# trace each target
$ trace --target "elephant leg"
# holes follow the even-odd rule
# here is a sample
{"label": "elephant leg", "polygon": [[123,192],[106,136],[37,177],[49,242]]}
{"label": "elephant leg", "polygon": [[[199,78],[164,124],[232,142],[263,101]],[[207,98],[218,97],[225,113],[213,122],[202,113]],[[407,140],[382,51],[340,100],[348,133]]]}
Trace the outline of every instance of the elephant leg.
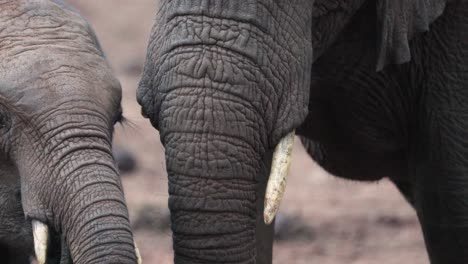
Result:
{"label": "elephant leg", "polygon": [[[418,121],[425,128],[416,133],[411,141],[412,142],[410,158],[410,173],[413,185],[410,189],[412,193],[413,203],[420,221],[430,259],[432,264],[468,264],[468,212],[468,142],[466,138],[468,131],[468,104],[456,110],[451,106],[438,104],[445,100],[452,102],[457,99],[451,95],[441,94],[432,98],[426,98],[427,102],[425,114]],[[459,94],[463,101],[468,103],[468,88],[463,94]],[[403,193],[408,192],[408,186],[400,184],[399,188]]]}
{"label": "elephant leg", "polygon": [[468,263],[468,104],[468,19],[465,15],[468,11],[468,3],[460,1],[447,6],[445,14],[433,24],[430,32],[419,39],[414,43],[422,50],[416,50],[413,65],[424,69],[424,75],[418,79],[418,86],[421,90],[417,92],[416,103],[413,108],[412,127],[409,152],[411,180],[414,184],[414,190],[415,207],[422,226],[424,236],[430,259],[432,264],[457,264]]}
{"label": "elephant leg", "polygon": [[421,223],[426,245],[432,264],[443,264],[447,263],[456,264],[468,263],[468,231],[468,174],[462,173],[467,167],[444,171],[440,168],[434,168],[420,169],[418,173],[419,181],[415,189],[415,206],[419,219]]}
{"label": "elephant leg", "polygon": [[[432,264],[457,264],[468,263],[468,211],[468,103],[468,85],[462,89],[455,89],[448,91],[438,91],[434,89],[423,96],[422,100],[427,101],[422,108],[422,113],[414,124],[421,127],[412,137],[410,149],[410,174],[413,185],[413,190],[414,205],[421,223],[426,244]],[[404,189],[405,185],[399,188]]]}

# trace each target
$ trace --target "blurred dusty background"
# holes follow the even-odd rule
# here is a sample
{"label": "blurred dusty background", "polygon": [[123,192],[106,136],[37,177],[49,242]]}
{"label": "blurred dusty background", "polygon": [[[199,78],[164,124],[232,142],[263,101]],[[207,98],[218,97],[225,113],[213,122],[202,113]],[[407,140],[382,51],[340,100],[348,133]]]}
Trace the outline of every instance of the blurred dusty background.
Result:
{"label": "blurred dusty background", "polygon": [[[386,264],[421,264],[428,263],[419,226],[415,214],[392,185],[386,181],[378,183],[357,183],[341,180],[325,174],[313,164],[301,147],[297,144],[288,187],[281,209],[282,216],[279,220],[278,237],[274,249],[274,263],[369,264],[381,263]],[[172,249],[167,207],[167,185],[163,152],[157,132],[150,126],[149,122],[140,116],[140,109],[135,99],[135,93],[144,62],[146,46],[157,5],[156,0],[68,0],[88,18],[95,30],[114,70],[122,84],[124,113],[129,122],[117,128],[115,142],[125,147],[136,155],[138,164],[135,171],[123,177],[124,186],[137,241],[145,263],[156,263],[161,264],[172,263]]]}

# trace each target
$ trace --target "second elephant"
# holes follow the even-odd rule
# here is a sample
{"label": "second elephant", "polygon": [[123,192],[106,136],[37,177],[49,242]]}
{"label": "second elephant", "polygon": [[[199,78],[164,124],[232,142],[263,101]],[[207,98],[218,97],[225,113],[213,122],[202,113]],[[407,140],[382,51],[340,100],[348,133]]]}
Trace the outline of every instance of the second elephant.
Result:
{"label": "second elephant", "polygon": [[[169,186],[169,200],[176,263],[271,263],[271,227],[265,225],[263,217],[265,188],[273,159],[286,163],[289,149],[273,158],[274,148],[294,131],[300,135],[312,157],[331,173],[344,178],[373,181],[388,177],[394,182],[417,211],[432,264],[468,263],[468,97],[468,5],[467,1],[405,0],[350,1],[308,0],[286,1],[258,0],[183,1],[162,1],[151,37],[145,69],[138,92],[138,98],[144,113],[159,131],[161,140],[165,147]],[[276,207],[280,197],[268,197],[268,206]],[[274,214],[267,213],[267,223]],[[274,173],[286,170],[274,168]]]}

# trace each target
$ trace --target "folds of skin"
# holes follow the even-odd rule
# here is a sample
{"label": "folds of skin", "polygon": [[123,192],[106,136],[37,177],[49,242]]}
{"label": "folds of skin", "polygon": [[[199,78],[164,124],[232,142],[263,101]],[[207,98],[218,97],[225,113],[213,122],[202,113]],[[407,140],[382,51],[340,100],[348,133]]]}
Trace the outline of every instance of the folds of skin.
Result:
{"label": "folds of skin", "polygon": [[[138,263],[120,179],[112,156],[111,147],[113,125],[120,108],[121,89],[103,55],[93,31],[79,15],[51,1],[14,1],[0,0],[0,115],[3,123],[0,129],[0,146],[17,171],[21,186],[21,199],[26,220],[35,222],[37,239],[45,240],[45,225],[54,237],[49,238],[50,243],[62,247],[58,254],[64,255],[60,263],[105,263]],[[44,261],[44,250],[42,245],[36,244],[39,261]],[[45,262],[49,263],[49,258],[53,252],[48,249]]]}
{"label": "folds of skin", "polygon": [[[37,143],[24,139],[25,143],[15,154],[18,158],[18,167],[21,179],[22,197],[25,214],[33,223],[36,253],[39,261],[44,261],[45,247],[48,239],[46,227],[59,233],[63,241],[69,251],[72,263],[137,263],[136,255],[121,183],[112,156],[110,144],[110,130],[102,125],[98,112],[88,111],[85,106],[72,110],[62,110],[55,114],[51,114],[42,122],[44,130],[26,129],[24,134],[34,134],[34,130],[41,133],[31,138],[42,137]],[[85,130],[78,125],[83,122],[87,124]],[[44,144],[44,139],[48,139],[48,144]]]}
{"label": "folds of skin", "polygon": [[167,169],[169,178],[169,196],[176,263],[271,263],[271,244],[260,251],[259,234],[266,230],[271,233],[273,229],[265,227],[263,219],[263,201],[273,150],[280,140],[302,122],[307,112],[310,66],[312,59],[311,40],[311,1],[163,1],[150,40],[145,70],[138,92],[138,98],[144,113],[159,130],[166,152]]}
{"label": "folds of skin", "polygon": [[421,84],[422,90],[419,94],[424,94],[420,101],[420,107],[421,111],[418,116],[418,121],[412,138],[409,156],[412,176],[414,206],[417,212],[422,228],[431,263],[435,264],[448,263],[460,264],[468,262],[468,202],[468,143],[467,139],[468,123],[468,42],[468,3],[464,1],[454,1],[453,5],[448,5],[443,16],[431,25],[431,30],[421,38],[425,52],[423,60],[428,66]]}

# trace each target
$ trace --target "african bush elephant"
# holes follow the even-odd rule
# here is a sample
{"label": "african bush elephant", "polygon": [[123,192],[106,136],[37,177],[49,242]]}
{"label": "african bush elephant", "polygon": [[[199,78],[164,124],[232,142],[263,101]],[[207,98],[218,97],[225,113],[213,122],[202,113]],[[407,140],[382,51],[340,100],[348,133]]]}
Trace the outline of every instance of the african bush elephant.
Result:
{"label": "african bush elephant", "polygon": [[242,0],[230,1],[174,0],[162,1],[150,39],[146,64],[137,97],[144,113],[158,130],[165,150],[169,183],[169,200],[176,263],[271,263],[271,227],[264,224],[272,221],[283,191],[294,131],[304,142],[311,156],[330,173],[349,179],[375,181],[389,176],[416,209],[423,231],[431,263],[468,263],[468,118],[468,2],[461,0],[379,0],[375,1],[353,0],[348,1],[328,0]]}
{"label": "african bush elephant", "polygon": [[121,119],[121,89],[104,57],[103,53],[92,30],[83,18],[59,1],[39,0],[0,0],[0,200],[0,260],[15,263],[26,263],[33,250],[33,235],[35,252],[39,263],[138,263],[121,182],[112,156],[111,145],[114,124]]}

